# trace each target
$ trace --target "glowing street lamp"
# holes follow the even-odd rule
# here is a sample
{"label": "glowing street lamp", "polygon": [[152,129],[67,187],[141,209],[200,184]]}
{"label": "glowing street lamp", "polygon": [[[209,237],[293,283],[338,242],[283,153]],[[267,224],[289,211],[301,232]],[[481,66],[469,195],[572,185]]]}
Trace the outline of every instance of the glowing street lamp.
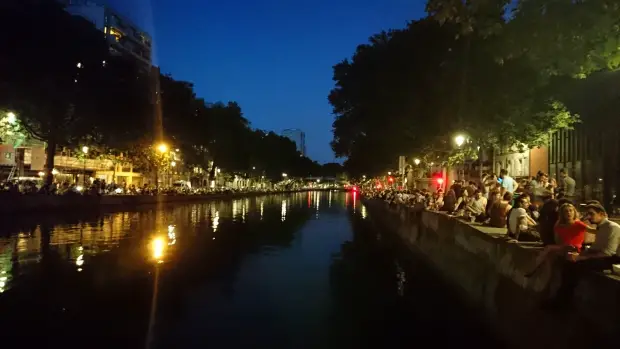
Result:
{"label": "glowing street lamp", "polygon": [[390,171],[388,171],[388,175],[391,175],[393,173]]}
{"label": "glowing street lamp", "polygon": [[[86,156],[84,156],[83,167],[83,187],[86,187],[86,173],[85,175],[86,169]],[[82,151],[84,155],[88,154],[89,149],[87,146],[83,146],[82,149]]]}
{"label": "glowing street lamp", "polygon": [[251,168],[254,170],[257,168],[254,166]]}
{"label": "glowing street lamp", "polygon": [[12,112],[8,112],[7,115],[7,122],[10,124],[15,124],[17,120],[17,119],[16,115]]}
{"label": "glowing street lamp", "polygon": [[176,167],[176,163],[177,162],[173,161],[169,164],[173,167]]}
{"label": "glowing street lamp", "polygon": [[421,162],[421,160],[417,158],[413,160],[415,161],[414,162],[416,166],[420,164]]}
{"label": "glowing street lamp", "polygon": [[465,142],[465,136],[461,135],[457,135],[456,137],[455,135],[454,141],[457,146],[457,147],[461,147]]}
{"label": "glowing street lamp", "polygon": [[287,173],[282,173],[282,177],[286,178],[287,177],[288,177]]}
{"label": "glowing street lamp", "polygon": [[161,153],[162,153],[162,154],[167,152],[169,148],[168,147],[165,143],[162,143],[157,146],[157,150]]}

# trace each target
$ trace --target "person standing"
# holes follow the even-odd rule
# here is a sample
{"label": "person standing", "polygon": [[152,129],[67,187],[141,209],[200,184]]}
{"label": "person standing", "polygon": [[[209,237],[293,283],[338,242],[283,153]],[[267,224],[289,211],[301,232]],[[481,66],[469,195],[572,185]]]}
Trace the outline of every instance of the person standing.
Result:
{"label": "person standing", "polygon": [[574,203],[575,195],[576,181],[569,176],[566,169],[560,169],[560,190],[564,193],[564,197]]}
{"label": "person standing", "polygon": [[508,175],[508,171],[506,169],[502,169],[500,172],[500,177],[502,180],[501,185],[505,190],[507,192],[511,194],[514,194],[515,190],[517,189],[519,185],[518,184],[513,178]]}

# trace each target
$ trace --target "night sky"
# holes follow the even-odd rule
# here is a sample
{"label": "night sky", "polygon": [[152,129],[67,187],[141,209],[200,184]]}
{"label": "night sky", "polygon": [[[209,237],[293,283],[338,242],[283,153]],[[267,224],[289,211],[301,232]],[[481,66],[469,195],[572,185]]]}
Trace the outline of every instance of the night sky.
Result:
{"label": "night sky", "polygon": [[384,29],[403,27],[407,21],[424,16],[424,0],[230,0],[226,1],[204,0],[107,0],[111,5],[151,33],[155,43],[154,63],[161,67],[162,72],[172,74],[175,79],[194,82],[197,95],[209,101],[238,101],[253,127],[279,132],[287,128],[299,128],[305,131],[308,156],[322,163],[335,160],[329,144],[332,138],[331,125],[333,118],[327,96],[332,86],[332,66],[353,54],[357,45],[366,42],[368,37]]}

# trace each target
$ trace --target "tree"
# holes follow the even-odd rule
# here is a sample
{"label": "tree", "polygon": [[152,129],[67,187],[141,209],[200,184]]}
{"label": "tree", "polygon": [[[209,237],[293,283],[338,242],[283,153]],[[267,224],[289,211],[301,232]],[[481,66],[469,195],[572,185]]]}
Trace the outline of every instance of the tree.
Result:
{"label": "tree", "polygon": [[[375,174],[396,168],[397,156],[402,155],[423,158],[429,162],[452,163],[477,156],[475,149],[523,144],[530,147],[544,144],[550,131],[572,127],[578,119],[558,98],[562,86],[534,65],[527,55],[515,55],[505,58],[501,54],[506,42],[507,23],[503,17],[506,3],[501,1],[475,2],[430,1],[429,6],[432,17],[410,23],[405,29],[392,31],[373,37],[369,44],[359,46],[351,61],[346,60],[334,67],[335,87],[328,98],[334,108],[335,120],[333,125],[334,137],[332,148],[337,156],[346,157],[345,168],[354,175],[363,173]],[[454,147],[452,140],[455,133],[467,134],[470,142],[460,148]]]}
{"label": "tree", "polygon": [[[54,166],[54,157],[57,147],[78,144],[85,138],[93,140],[102,137],[98,126],[105,123],[126,122],[132,118],[124,118],[120,120],[118,116],[128,116],[122,109],[128,107],[126,96],[127,81],[137,77],[124,68],[119,74],[112,72],[122,64],[115,63],[103,34],[83,18],[69,15],[55,0],[8,0],[0,5],[0,27],[14,35],[4,36],[0,44],[0,105],[16,114],[21,127],[32,137],[46,143],[46,167],[48,184],[52,181],[51,172]],[[17,27],[29,29],[15,31]]]}

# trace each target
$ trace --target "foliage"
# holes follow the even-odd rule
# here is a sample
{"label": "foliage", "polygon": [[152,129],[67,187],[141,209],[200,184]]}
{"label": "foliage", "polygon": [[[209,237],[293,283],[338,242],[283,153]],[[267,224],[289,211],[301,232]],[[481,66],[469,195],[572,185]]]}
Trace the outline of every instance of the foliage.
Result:
{"label": "foliage", "polygon": [[[332,149],[337,156],[346,158],[345,167],[353,174],[377,174],[396,169],[398,156],[418,157],[424,162],[451,164],[478,157],[478,148],[496,148],[518,144],[530,147],[546,144],[549,133],[562,129],[569,129],[580,120],[577,109],[571,108],[566,91],[574,86],[574,78],[583,78],[596,71],[616,69],[620,60],[618,41],[620,37],[618,5],[602,1],[550,1],[538,0],[511,2],[503,0],[430,0],[427,5],[429,17],[409,23],[406,28],[379,33],[370,38],[369,43],[359,46],[351,58],[343,61],[334,67],[335,86],[328,98],[334,113]],[[466,135],[471,141],[462,147],[455,147],[452,137],[459,133]]]}
{"label": "foliage", "polygon": [[[0,3],[0,25],[6,34],[0,42],[0,110],[5,114],[10,111],[17,115],[18,124],[0,123],[0,132],[3,140],[19,129],[32,138],[45,142],[47,146],[47,171],[52,171],[55,151],[61,147],[75,150],[74,155],[110,159],[116,164],[131,162],[135,168],[145,173],[156,173],[170,166],[172,156],[170,152],[162,154],[155,149],[156,143],[165,142],[184,160],[187,171],[214,176],[217,167],[228,173],[244,176],[264,176],[279,180],[283,171],[297,177],[320,173],[320,165],[299,154],[293,142],[272,132],[253,130],[237,102],[209,103],[196,95],[193,84],[160,74],[130,57],[111,53],[104,35],[84,18],[69,15],[56,0],[8,0]],[[83,145],[90,147],[87,156],[80,151]],[[164,139],[157,131],[161,125],[164,131]],[[156,115],[162,115],[160,126]],[[159,90],[155,89],[155,81],[159,82]]]}
{"label": "foliage", "polygon": [[[0,24],[5,31],[13,34],[4,36],[0,44],[0,106],[15,113],[22,128],[33,138],[47,143],[47,159],[46,170],[50,173],[54,166],[54,154],[58,146],[76,147],[81,143],[103,141],[108,142],[122,133],[111,132],[107,126],[122,124],[123,129],[133,129],[132,120],[141,120],[138,114],[148,110],[148,94],[135,85],[142,80],[136,67],[128,65],[126,61],[111,55],[105,38],[91,23],[80,17],[70,15],[54,0],[10,0],[0,4]],[[143,98],[135,98],[137,93],[143,93]],[[28,28],[28,30],[15,30],[15,28]],[[46,176],[51,181],[53,176]]]}

